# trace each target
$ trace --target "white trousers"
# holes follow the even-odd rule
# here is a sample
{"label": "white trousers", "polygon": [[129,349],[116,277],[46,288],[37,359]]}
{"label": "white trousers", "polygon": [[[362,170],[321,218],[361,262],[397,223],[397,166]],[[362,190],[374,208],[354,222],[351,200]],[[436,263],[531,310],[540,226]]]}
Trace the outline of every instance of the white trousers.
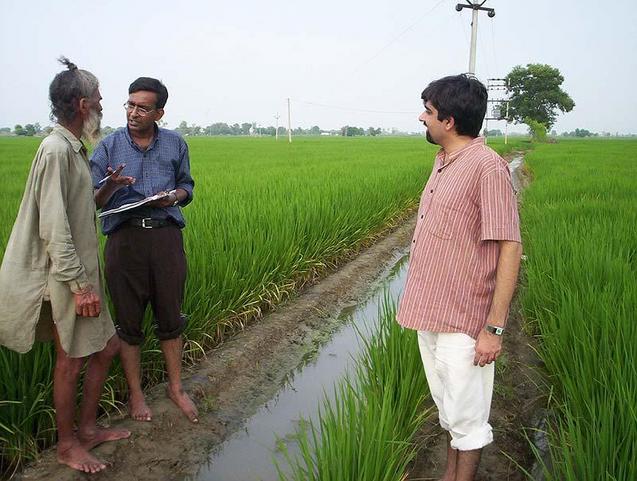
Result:
{"label": "white trousers", "polygon": [[494,362],[481,367],[473,365],[476,341],[468,335],[461,333],[445,333],[418,331],[418,342],[427,380],[432,397],[439,411],[440,426],[451,434],[451,447],[462,451],[479,449],[493,441],[492,428],[488,422],[492,397],[494,376]]}

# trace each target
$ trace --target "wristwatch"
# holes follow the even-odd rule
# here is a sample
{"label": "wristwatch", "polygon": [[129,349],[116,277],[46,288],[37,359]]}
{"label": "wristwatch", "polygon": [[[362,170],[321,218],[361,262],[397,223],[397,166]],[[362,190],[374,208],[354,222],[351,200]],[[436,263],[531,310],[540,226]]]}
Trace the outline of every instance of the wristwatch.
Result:
{"label": "wristwatch", "polygon": [[173,207],[178,205],[179,203],[179,198],[178,198],[176,193],[174,193],[175,199],[175,200],[172,204]]}
{"label": "wristwatch", "polygon": [[486,331],[497,336],[502,336],[504,332],[504,327],[497,326],[491,325],[486,325],[485,328]]}

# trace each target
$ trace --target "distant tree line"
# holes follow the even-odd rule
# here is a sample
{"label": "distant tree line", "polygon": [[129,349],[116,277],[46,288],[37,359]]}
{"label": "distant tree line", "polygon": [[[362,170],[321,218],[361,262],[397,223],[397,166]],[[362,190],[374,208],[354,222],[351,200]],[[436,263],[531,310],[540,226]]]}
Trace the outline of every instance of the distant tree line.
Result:
{"label": "distant tree line", "polygon": [[[226,135],[239,136],[255,135],[266,136],[275,136],[277,132],[275,126],[259,126],[255,124],[246,122],[240,123],[228,124],[224,122],[217,122],[205,127],[202,127],[194,124],[190,125],[183,120],[175,130],[184,136],[222,136]],[[328,135],[355,136],[375,136],[383,134],[395,135],[399,133],[395,129],[389,130],[384,130],[380,128],[369,127],[366,129],[358,127],[346,126],[336,130],[325,130],[316,125],[306,129],[299,127],[292,129],[292,134],[296,136],[301,135],[313,136]],[[287,127],[278,126],[278,132],[279,136],[287,135]]]}
{"label": "distant tree line", "polygon": [[[13,130],[13,134],[17,136],[31,136],[38,135],[43,133],[43,131],[40,124],[36,122],[35,124],[27,124],[23,126],[20,124],[16,124]],[[6,129],[1,129],[3,132],[11,129],[5,128]]]}
{"label": "distant tree line", "polygon": [[582,129],[576,128],[575,130],[570,132],[566,132],[566,131],[561,134],[561,136],[568,137],[577,137],[581,138],[586,137],[598,137],[599,135],[598,133],[592,132],[586,129]]}

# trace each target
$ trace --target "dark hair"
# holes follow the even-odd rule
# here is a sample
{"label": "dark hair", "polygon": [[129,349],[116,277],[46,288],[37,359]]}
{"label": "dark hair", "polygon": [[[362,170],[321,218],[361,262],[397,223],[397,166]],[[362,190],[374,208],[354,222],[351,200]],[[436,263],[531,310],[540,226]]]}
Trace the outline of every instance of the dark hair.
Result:
{"label": "dark hair", "polygon": [[68,69],[57,74],[51,83],[49,89],[49,97],[51,104],[51,119],[58,122],[67,123],[72,122],[77,114],[78,102],[81,98],[87,98],[92,96],[99,87],[99,83],[96,77],[91,73],[85,70],[80,69],[67,58],[63,56],[58,59],[61,64],[65,65]]}
{"label": "dark hair", "polygon": [[168,98],[168,93],[167,89],[163,83],[156,79],[148,77],[140,77],[130,84],[128,93],[131,94],[140,91],[149,91],[157,94],[156,108],[161,109],[165,106]]}
{"label": "dark hair", "polygon": [[475,138],[479,135],[487,107],[488,94],[486,87],[472,75],[462,74],[453,76],[448,76],[432,82],[423,91],[421,97],[424,103],[428,101],[438,110],[438,120],[442,121],[451,117],[454,117],[456,132],[460,135],[467,135]]}

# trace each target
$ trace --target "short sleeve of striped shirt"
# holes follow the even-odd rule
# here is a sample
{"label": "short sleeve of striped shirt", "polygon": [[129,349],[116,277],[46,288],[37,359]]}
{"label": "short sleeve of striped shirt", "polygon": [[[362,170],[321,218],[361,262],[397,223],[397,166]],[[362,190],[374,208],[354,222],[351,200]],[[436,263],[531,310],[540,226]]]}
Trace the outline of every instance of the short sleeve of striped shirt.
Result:
{"label": "short sleeve of striped shirt", "polygon": [[507,167],[500,166],[482,175],[480,182],[481,240],[504,240],[521,242],[517,201],[512,185],[510,173]]}

